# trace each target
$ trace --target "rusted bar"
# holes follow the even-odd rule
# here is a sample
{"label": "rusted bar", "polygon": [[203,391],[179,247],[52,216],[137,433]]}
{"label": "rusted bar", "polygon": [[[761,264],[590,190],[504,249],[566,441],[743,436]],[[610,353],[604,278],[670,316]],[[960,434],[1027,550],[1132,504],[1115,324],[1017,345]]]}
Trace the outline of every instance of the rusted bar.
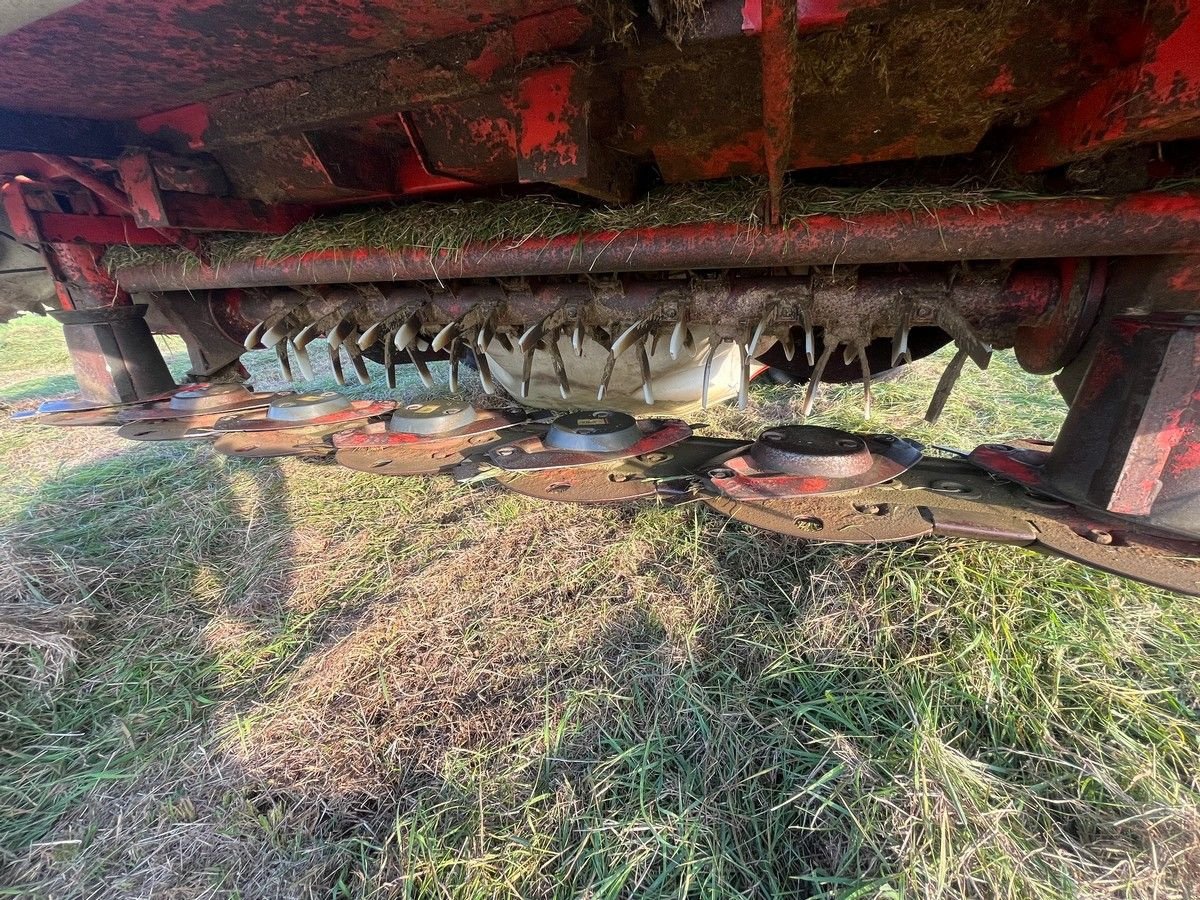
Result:
{"label": "rusted bar", "polygon": [[184,262],[127,267],[118,273],[118,281],[126,291],[180,290],[245,287],[668,270],[904,262],[1149,255],[1200,252],[1200,192],[1152,192],[1117,199],[1065,198],[999,203],[981,208],[960,206],[919,212],[893,211],[849,216],[823,215],[804,218],[785,228],[748,229],[741,223],[712,223],[529,239],[510,243],[470,244],[460,250],[431,251],[421,248],[387,251],[369,248],[312,252],[279,259],[226,260],[217,265]]}

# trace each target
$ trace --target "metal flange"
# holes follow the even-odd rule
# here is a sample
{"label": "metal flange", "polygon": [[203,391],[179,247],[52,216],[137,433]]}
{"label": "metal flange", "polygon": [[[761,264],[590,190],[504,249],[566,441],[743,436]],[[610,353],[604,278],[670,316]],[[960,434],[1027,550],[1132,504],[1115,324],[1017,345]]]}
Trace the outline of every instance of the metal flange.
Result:
{"label": "metal flange", "polygon": [[846,493],[742,503],[724,496],[704,496],[704,502],[721,513],[749,525],[807,540],[862,544],[898,541],[937,535],[1024,546],[1048,554],[1066,557],[1105,571],[1178,592],[1200,596],[1200,543],[1165,537],[1139,530],[1113,519],[1031,491],[1021,485],[989,475],[966,460],[926,459],[890,482]]}
{"label": "metal flange", "polygon": [[327,426],[343,426],[347,423],[384,415],[394,410],[397,404],[393,401],[352,400],[334,391],[292,395],[274,400],[264,409],[241,415],[221,417],[212,428],[217,432],[261,432]]}
{"label": "metal flange", "polygon": [[152,398],[114,404],[78,398],[45,401],[35,409],[13,413],[9,419],[15,423],[40,424],[44,425],[90,427],[120,425],[118,417],[123,410],[153,402],[160,402],[168,400],[177,393],[209,386],[205,384],[179,386]]}
{"label": "metal flange", "polygon": [[[658,451],[687,439],[692,433],[691,427],[680,419],[633,419],[625,414],[607,411],[599,411],[559,417],[549,428],[543,426],[535,435],[510,442],[487,452],[487,459],[497,468],[507,471],[533,471],[612,463]],[[566,445],[614,448],[593,450],[562,448]],[[595,433],[584,431],[595,427]]]}
{"label": "metal flange", "polygon": [[[489,434],[521,424],[529,420],[531,414],[523,410],[497,409],[475,409],[468,406],[472,413],[466,425],[440,432],[436,431],[416,432],[402,430],[412,422],[411,417],[401,417],[399,408],[386,422],[373,422],[334,436],[334,445],[339,448],[383,448],[425,443],[429,441]],[[460,404],[451,404],[453,411],[447,414],[446,421],[452,421],[458,417]],[[404,410],[410,413],[413,406],[430,406],[421,404],[411,404]]]}
{"label": "metal flange", "polygon": [[276,400],[294,396],[294,392],[253,392],[247,385],[236,383],[198,385],[179,391],[166,400],[145,403],[123,409],[117,415],[122,422],[134,422],[150,420],[169,420],[229,413],[264,408]]}
{"label": "metal flange", "polygon": [[216,451],[228,456],[242,458],[315,457],[327,457],[335,451],[329,438],[342,426],[332,425],[265,431],[230,432],[219,435],[212,446]]}
{"label": "metal flange", "polygon": [[[691,499],[695,472],[716,464],[746,448],[747,442],[731,439],[695,437],[664,449],[640,455],[614,463],[577,467],[515,472],[492,469],[488,474],[507,489],[533,498],[562,502],[589,503],[617,503],[657,497],[664,499]],[[474,469],[460,471],[461,478],[474,477]]]}
{"label": "metal flange", "polygon": [[347,436],[358,437],[358,432],[334,435],[333,443],[337,450],[336,459],[339,464],[354,470],[392,476],[431,475],[449,472],[464,463],[468,456],[481,453],[492,447],[504,444],[523,431],[521,426],[502,432],[488,432],[381,445],[354,443],[348,444],[342,443]]}
{"label": "metal flange", "polygon": [[916,464],[922,457],[920,446],[889,435],[861,435],[821,426],[799,425],[774,428],[762,433],[747,453],[733,458],[706,473],[707,482],[715,492],[735,500],[752,501],[793,498],[850,491],[883,483],[896,477]]}

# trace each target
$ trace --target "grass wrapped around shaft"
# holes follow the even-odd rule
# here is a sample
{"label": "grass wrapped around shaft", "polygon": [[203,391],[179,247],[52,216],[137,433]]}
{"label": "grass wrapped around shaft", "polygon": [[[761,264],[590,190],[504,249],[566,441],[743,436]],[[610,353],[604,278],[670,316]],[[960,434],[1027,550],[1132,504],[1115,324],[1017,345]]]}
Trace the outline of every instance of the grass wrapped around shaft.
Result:
{"label": "grass wrapped around shaft", "polygon": [[[409,248],[456,251],[472,243],[518,242],[532,238],[550,238],[578,233],[714,222],[743,225],[749,230],[761,227],[766,187],[763,180],[749,177],[658,188],[640,201],[626,206],[586,206],[554,196],[535,194],[506,198],[461,199],[447,202],[430,201],[374,208],[309,219],[280,237],[225,233],[207,237],[200,252],[213,265],[234,260],[261,258],[275,260],[306,252],[369,247],[388,251]],[[980,208],[1000,202],[1034,198],[1038,195],[1016,191],[961,186],[953,188],[838,188],[791,184],[784,189],[781,217],[785,225],[816,215],[850,216],[875,211],[927,212],[949,206]],[[199,262],[199,257],[182,247],[139,247],[119,245],[109,249],[104,262],[113,273],[134,265]]]}

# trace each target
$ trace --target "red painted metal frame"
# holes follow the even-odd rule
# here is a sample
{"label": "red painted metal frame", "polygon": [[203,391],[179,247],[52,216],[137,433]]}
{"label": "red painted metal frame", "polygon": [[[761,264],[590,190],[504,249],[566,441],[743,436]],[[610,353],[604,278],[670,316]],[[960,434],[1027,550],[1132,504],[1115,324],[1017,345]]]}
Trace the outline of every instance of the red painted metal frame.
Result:
{"label": "red painted metal frame", "polygon": [[1137,60],[1121,68],[1079,96],[1061,102],[1044,111],[1033,128],[1018,142],[1018,165],[1027,172],[1049,168],[1083,155],[1128,143],[1200,136],[1200,4],[1187,0],[1169,0],[1177,21],[1160,38],[1152,39]]}
{"label": "red painted metal frame", "polygon": [[736,224],[702,224],[529,239],[510,244],[471,244],[459,250],[431,251],[421,248],[393,251],[370,249],[314,252],[275,260],[224,261],[219,265],[153,264],[122,269],[117,277],[128,291],[171,290],[569,274],[608,272],[898,262],[1170,254],[1200,251],[1200,193],[1162,193],[1137,194],[1121,199],[1067,198],[999,204],[981,209],[956,207],[919,213],[889,212],[853,216],[816,215],[788,228],[750,231]]}

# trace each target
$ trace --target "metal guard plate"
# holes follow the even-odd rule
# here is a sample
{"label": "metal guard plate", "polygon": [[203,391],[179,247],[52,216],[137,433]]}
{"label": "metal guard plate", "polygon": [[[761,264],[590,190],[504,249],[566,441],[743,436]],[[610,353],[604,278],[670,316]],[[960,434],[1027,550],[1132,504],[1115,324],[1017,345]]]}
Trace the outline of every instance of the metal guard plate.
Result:
{"label": "metal guard plate", "polygon": [[[379,401],[357,400],[352,402],[352,408],[302,422],[291,422],[267,419],[265,410],[245,415],[223,417],[214,424],[213,430],[220,433],[231,432],[264,432],[319,428],[327,426],[340,426],[347,423],[387,414],[398,405],[393,401]],[[334,428],[330,434],[342,429]]]}
{"label": "metal guard plate", "polygon": [[798,538],[856,544],[909,540],[930,535],[956,536],[1017,545],[1072,559],[1114,574],[1129,576],[1158,587],[1200,596],[1200,543],[1157,536],[1133,530],[1130,526],[1030,492],[1019,484],[995,478],[963,460],[927,459],[889,483],[848,493],[756,502],[740,502],[724,496],[706,495],[703,501],[716,510],[746,524]]}
{"label": "metal guard plate", "polygon": [[542,438],[548,430],[548,426],[542,426],[536,435],[506,444],[488,452],[488,461],[501,470],[522,472],[604,464],[649,454],[678,443],[691,436],[692,428],[683,421],[671,419],[638,420],[638,426],[643,432],[643,437],[624,450],[608,453],[592,453],[545,448]]}

